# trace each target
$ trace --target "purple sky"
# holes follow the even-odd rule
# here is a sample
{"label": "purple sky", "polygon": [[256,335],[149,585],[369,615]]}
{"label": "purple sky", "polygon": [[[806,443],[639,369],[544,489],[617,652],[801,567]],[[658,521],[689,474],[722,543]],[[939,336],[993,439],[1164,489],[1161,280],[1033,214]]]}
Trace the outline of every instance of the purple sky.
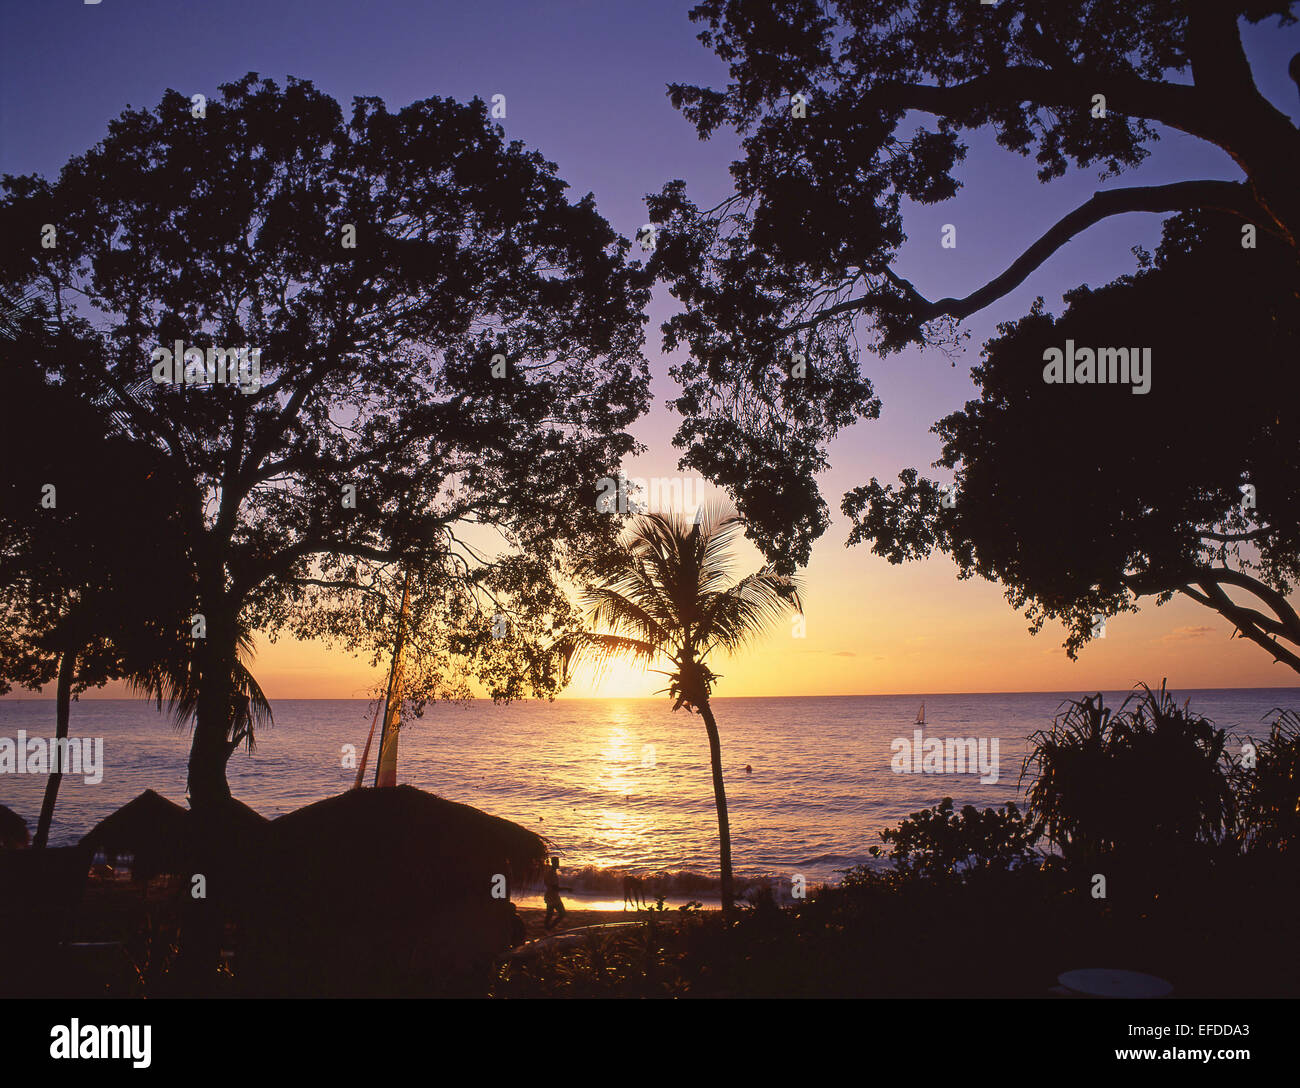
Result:
{"label": "purple sky", "polygon": [[[155,107],[165,88],[213,96],[218,85],[252,70],[281,82],[290,75],[308,79],[346,106],[354,95],[379,95],[394,109],[426,96],[507,96],[506,132],[555,161],[577,195],[592,190],[602,213],[628,237],[646,220],[643,197],[674,177],[686,178],[692,197],[706,207],[729,192],[728,166],[736,145],[726,134],[704,144],[668,103],[664,86],[673,80],[724,85],[725,67],[696,40],[687,2],[610,0],[458,4],[410,0],[258,0],[106,0],[95,6],[71,0],[5,4],[0,18],[0,171],[48,174],[104,136],[108,121],[126,107]],[[861,549],[845,552],[846,525],[838,513],[839,495],[874,475],[890,481],[903,466],[927,467],[939,451],[928,426],[973,395],[968,369],[997,322],[1022,315],[1037,294],[1059,312],[1061,291],[1084,282],[1099,284],[1134,268],[1130,248],[1157,240],[1159,216],[1130,215],[1107,220],[1070,244],[1018,290],[968,323],[972,338],[956,369],[937,351],[863,360],[885,404],[880,422],[858,426],[836,442],[822,490],[837,517],[816,551],[809,581],[868,579],[857,590],[868,597],[893,570]],[[1100,187],[1095,172],[1076,172],[1046,187],[1036,181],[1033,162],[1005,152],[977,133],[960,174],[967,186],[953,202],[909,211],[900,270],[931,298],[964,294],[1003,267],[1049,225]],[[1195,177],[1237,178],[1241,175],[1226,156],[1182,134],[1167,132],[1144,167],[1105,184],[1154,184]],[[652,309],[648,348],[656,376],[654,413],[636,428],[650,452],[632,467],[643,475],[674,473],[673,416],[661,405],[672,393],[657,330],[673,302],[660,290]],[[1300,96],[1286,75],[1286,60],[1300,48],[1300,30],[1268,24],[1244,30],[1259,87],[1280,108],[1300,117]],[[946,560],[939,560],[908,591],[929,587],[1002,627],[1025,628],[996,591],[964,598]],[[1168,631],[1191,622],[1210,624],[1219,642],[1228,630],[1207,612],[1170,609],[1159,630]],[[1034,660],[1061,641],[1050,631],[1016,643]],[[940,227],[947,222],[958,227],[957,249],[940,249]],[[933,690],[974,690],[934,681]],[[1275,670],[1273,683],[1293,682]]]}

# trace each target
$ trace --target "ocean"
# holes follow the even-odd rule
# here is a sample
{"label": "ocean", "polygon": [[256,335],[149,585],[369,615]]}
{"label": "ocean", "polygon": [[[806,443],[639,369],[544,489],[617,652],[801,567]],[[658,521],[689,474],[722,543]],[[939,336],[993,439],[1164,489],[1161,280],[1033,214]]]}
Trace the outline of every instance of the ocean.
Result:
{"label": "ocean", "polygon": [[[437,704],[403,727],[397,780],[515,821],[547,837],[562,860],[564,882],[580,895],[622,898],[621,872],[674,874],[658,878],[674,901],[695,893],[706,899],[717,886],[717,828],[705,731],[697,715],[672,710],[665,699],[576,699],[553,702]],[[1020,773],[1030,733],[1049,725],[1066,694],[994,694],[756,698],[719,698],[713,704],[721,735],[736,874],[751,879],[803,875],[809,884],[837,880],[842,869],[868,863],[881,830],[944,797],[982,807],[1022,801]],[[273,703],[275,726],[260,733],[255,754],[237,753],[228,766],[233,795],[270,818],[351,787],[356,771],[344,765],[347,744],[363,749],[374,706],[364,701],[284,700]],[[70,734],[104,739],[104,779],[93,785],[65,775],[54,817],[51,845],[71,844],[105,816],[148,787],[184,805],[188,739],[144,701],[87,699],[73,704]],[[925,738],[973,737],[998,743],[998,780],[983,782],[978,773],[898,774],[890,770],[895,738],[912,739],[920,702],[926,706]],[[1175,695],[1231,733],[1258,738],[1267,734],[1265,717],[1273,707],[1300,707],[1300,689],[1178,691]],[[53,735],[53,701],[0,700],[0,737]],[[0,774],[0,802],[19,812],[34,832],[45,782],[41,775]],[[1118,706],[1126,693],[1107,693],[1107,705]]]}

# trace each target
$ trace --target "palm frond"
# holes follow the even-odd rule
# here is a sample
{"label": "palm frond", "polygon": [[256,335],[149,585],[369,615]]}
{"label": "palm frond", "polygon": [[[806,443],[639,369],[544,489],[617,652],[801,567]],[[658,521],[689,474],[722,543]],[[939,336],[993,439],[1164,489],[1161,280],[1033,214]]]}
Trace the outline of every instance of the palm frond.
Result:
{"label": "palm frond", "polygon": [[628,658],[646,668],[664,653],[663,645],[627,636],[598,632],[582,632],[569,641],[565,648],[565,673],[567,678],[573,666],[580,664],[591,664],[596,680],[603,678],[611,664],[617,659]]}
{"label": "palm frond", "polygon": [[38,323],[43,327],[47,324],[39,295],[33,293],[13,295],[6,291],[0,295],[0,340],[11,342],[17,340],[24,325]]}
{"label": "palm frond", "polygon": [[708,648],[719,647],[729,652],[735,652],[751,643],[777,625],[791,609],[802,611],[798,580],[768,569],[746,577],[724,592],[715,594],[709,599],[701,626],[701,634]]}
{"label": "palm frond", "polygon": [[592,623],[609,629],[613,632],[627,634],[653,644],[664,645],[670,641],[671,636],[659,619],[654,616],[631,594],[617,584],[613,586],[599,586],[589,590],[585,597]]}
{"label": "palm frond", "polygon": [[[623,654],[648,660],[661,654],[671,659],[680,672],[669,675],[707,692],[716,675],[701,666],[708,653],[717,648],[733,653],[768,631],[791,609],[802,610],[798,580],[765,569],[732,583],[730,571],[734,561],[734,542],[744,526],[734,510],[715,502],[702,508],[697,518],[658,513],[642,515],[631,524],[621,542],[625,553],[624,566],[585,595],[589,623],[598,630],[588,635],[582,653],[601,655],[604,662]],[[693,667],[689,678],[679,674],[688,662]]]}
{"label": "palm frond", "polygon": [[704,593],[719,592],[731,579],[731,573],[734,566],[734,546],[743,529],[743,522],[735,512],[719,504],[709,503],[702,506],[698,520],[698,530],[702,544],[698,580],[699,590]]}
{"label": "palm frond", "polygon": [[[155,703],[161,713],[164,706],[176,729],[183,730],[192,724],[198,709],[199,675],[191,646],[181,642],[168,642],[168,653],[157,655],[150,666],[129,676],[126,681],[128,690]],[[254,655],[254,641],[249,633],[241,631],[237,638],[237,656],[232,668],[230,693],[232,697],[227,726],[227,740],[234,746],[244,744],[250,752],[255,750],[257,731],[273,725],[273,712],[269,700],[245,662]]]}

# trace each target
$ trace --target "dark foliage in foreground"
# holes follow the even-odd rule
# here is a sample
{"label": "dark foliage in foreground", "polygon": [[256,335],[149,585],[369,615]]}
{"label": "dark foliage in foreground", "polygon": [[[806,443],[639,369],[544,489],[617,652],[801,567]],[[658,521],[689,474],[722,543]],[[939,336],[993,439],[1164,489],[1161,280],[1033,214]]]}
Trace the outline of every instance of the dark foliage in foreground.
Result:
{"label": "dark foliage in foreground", "polygon": [[594,934],[579,947],[502,968],[492,992],[496,997],[1044,997],[1061,972],[1079,967],[1120,965],[1168,979],[1181,996],[1279,996],[1296,994],[1292,966],[1300,954],[1300,940],[1293,925],[1295,865],[1286,870],[1278,858],[1259,856],[1186,880],[1172,873],[1159,899],[1130,901],[1119,894],[1106,901],[1091,899],[1087,888],[1060,867],[983,872],[963,878],[924,879],[860,872],[840,887],[820,889],[809,902],[787,909],[765,904],[741,912],[731,926],[717,914],[686,915],[674,922],[654,921],[636,929]]}
{"label": "dark foliage in foreground", "polygon": [[[955,808],[949,798],[880,833],[894,867],[850,869],[839,886],[819,888],[809,900],[783,910],[761,895],[734,922],[686,911],[674,926],[655,914],[644,928],[594,934],[580,947],[503,967],[495,984],[496,996],[752,996],[1046,996],[1060,973],[1076,967],[1119,966],[1167,978],[1181,996],[1295,996],[1300,935],[1293,923],[1300,873],[1297,851],[1297,715],[1279,711],[1265,741],[1236,741],[1170,696],[1144,687],[1114,714],[1096,697],[1072,702],[1051,729],[1041,733],[1026,768],[1037,768],[1027,810]],[[1106,877],[1105,896],[1097,896],[1096,876]]]}

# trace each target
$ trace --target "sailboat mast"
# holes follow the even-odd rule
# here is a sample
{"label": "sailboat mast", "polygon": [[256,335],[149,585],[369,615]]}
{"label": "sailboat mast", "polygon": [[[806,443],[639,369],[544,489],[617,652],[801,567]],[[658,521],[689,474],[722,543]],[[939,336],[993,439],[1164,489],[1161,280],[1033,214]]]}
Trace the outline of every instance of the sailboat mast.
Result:
{"label": "sailboat mast", "polygon": [[363,752],[353,788],[358,789],[362,788],[366,769],[377,723],[382,705],[377,704],[374,716],[372,718],[372,723]]}
{"label": "sailboat mast", "polygon": [[405,628],[408,611],[410,573],[408,568],[404,577],[402,601],[399,617],[398,630],[393,653],[383,712],[383,726],[375,769],[374,786],[378,788],[385,763],[384,754],[390,739],[395,740],[391,735],[393,730],[397,729],[400,723],[400,714],[395,721],[390,713],[396,684],[398,680],[405,635]]}

